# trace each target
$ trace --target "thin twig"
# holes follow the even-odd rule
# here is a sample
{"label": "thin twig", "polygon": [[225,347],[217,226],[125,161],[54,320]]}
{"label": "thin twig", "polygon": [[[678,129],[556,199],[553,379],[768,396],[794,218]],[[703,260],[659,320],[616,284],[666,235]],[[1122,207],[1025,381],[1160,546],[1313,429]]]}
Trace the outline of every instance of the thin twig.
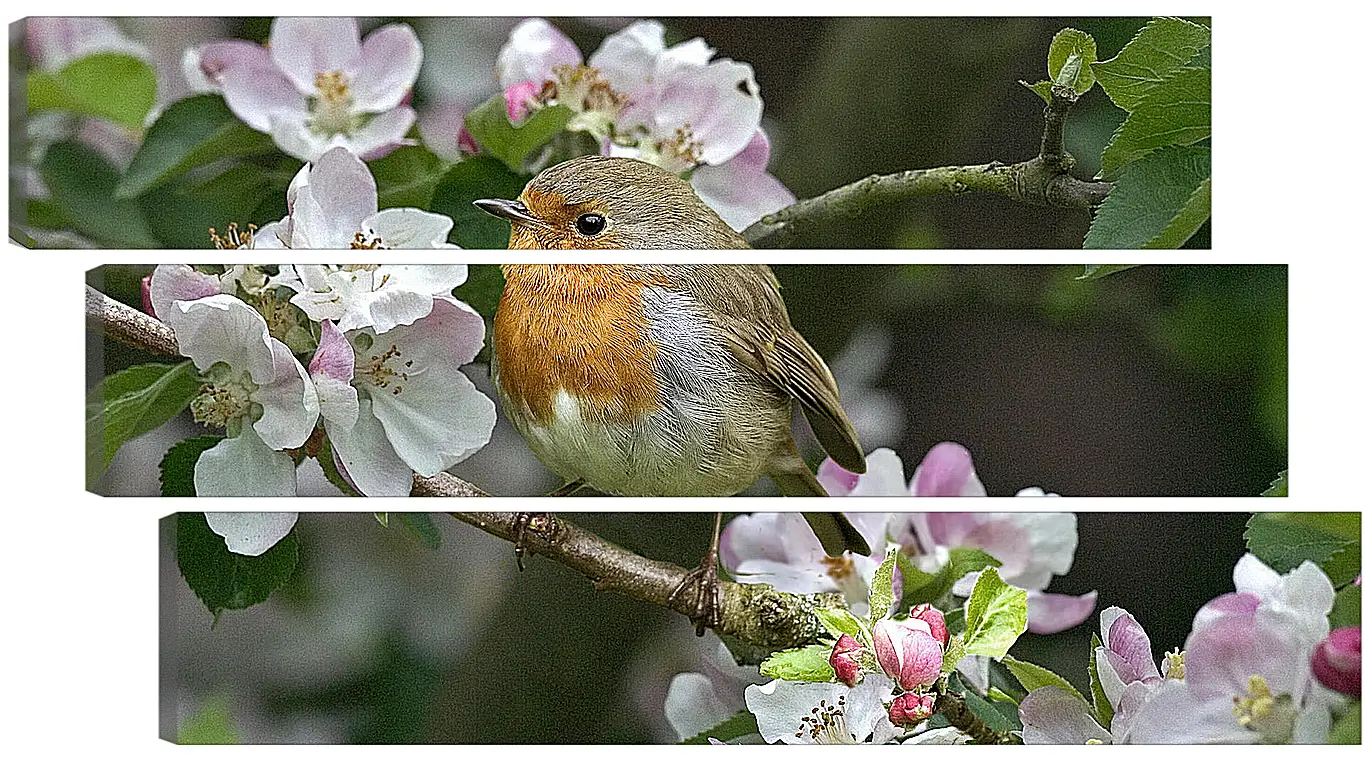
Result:
{"label": "thin twig", "polygon": [[1054,86],[1051,103],[1044,109],[1044,123],[1039,157],[1011,165],[994,161],[981,165],[950,166],[870,176],[786,207],[749,226],[742,234],[752,246],[762,248],[784,247],[805,229],[835,220],[854,217],[874,205],[936,195],[976,193],[999,194],[1019,202],[1057,208],[1090,208],[1102,202],[1111,189],[1108,183],[1078,179],[1071,175],[1076,161],[1063,149],[1063,133],[1066,116],[1078,97],[1070,87]]}
{"label": "thin twig", "polygon": [[936,713],[941,713],[956,728],[969,736],[976,742],[982,744],[1016,744],[1020,742],[1010,731],[999,731],[992,729],[978,716],[970,710],[962,694],[948,688],[945,679],[941,678],[935,683],[934,689],[936,696],[934,709]]}

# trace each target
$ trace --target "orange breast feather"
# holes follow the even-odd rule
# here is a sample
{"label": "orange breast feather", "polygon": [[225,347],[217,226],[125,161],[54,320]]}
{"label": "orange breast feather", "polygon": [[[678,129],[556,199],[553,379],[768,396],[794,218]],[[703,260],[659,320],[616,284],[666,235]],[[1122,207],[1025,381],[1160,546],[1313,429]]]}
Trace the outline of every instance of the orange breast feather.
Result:
{"label": "orange breast feather", "polygon": [[656,284],[627,276],[622,265],[505,265],[506,283],[494,323],[494,341],[500,387],[515,407],[522,404],[538,422],[552,419],[555,396],[562,390],[577,399],[585,417],[600,421],[624,421],[656,409],[659,389],[653,373],[657,350],[646,329],[641,290]]}

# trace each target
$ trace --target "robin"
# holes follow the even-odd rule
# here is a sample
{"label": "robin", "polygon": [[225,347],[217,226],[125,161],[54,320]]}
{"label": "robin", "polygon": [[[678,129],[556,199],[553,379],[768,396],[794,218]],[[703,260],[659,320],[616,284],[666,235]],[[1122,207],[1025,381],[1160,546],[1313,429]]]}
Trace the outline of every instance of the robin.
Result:
{"label": "robin", "polygon": [[[839,401],[837,383],[819,355],[791,324],[774,274],[767,266],[744,264],[662,265],[504,264],[506,282],[494,322],[492,377],[509,417],[540,460],[568,482],[562,493],[586,485],[608,494],[643,496],[730,496],[749,487],[761,476],[770,475],[784,495],[827,495],[798,452],[791,430],[792,404],[798,402],[820,443],[835,462],[855,473],[866,472],[865,458],[856,434]],[[699,198],[685,180],[654,165],[628,158],[582,157],[551,167],[530,181],[518,200],[478,200],[476,206],[511,223],[510,249],[748,249],[748,243]],[[804,513],[828,554],[868,553],[868,545],[841,513]]]}

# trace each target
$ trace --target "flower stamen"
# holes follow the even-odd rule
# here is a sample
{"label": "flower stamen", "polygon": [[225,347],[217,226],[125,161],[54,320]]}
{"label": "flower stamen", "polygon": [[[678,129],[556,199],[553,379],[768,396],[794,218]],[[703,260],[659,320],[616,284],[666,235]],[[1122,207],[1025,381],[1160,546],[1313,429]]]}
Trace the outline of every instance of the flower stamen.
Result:
{"label": "flower stamen", "polygon": [[235,222],[230,222],[226,235],[219,235],[213,226],[208,229],[209,236],[214,245],[215,249],[250,249],[258,227],[253,224],[248,224],[244,230],[239,229],[239,225]]}
{"label": "flower stamen", "polygon": [[811,710],[811,714],[801,718],[801,724],[794,735],[798,738],[807,738],[812,742],[819,744],[851,744],[855,743],[847,723],[845,715],[846,697],[841,695],[833,706],[823,699]]}
{"label": "flower stamen", "polygon": [[[389,364],[391,360],[402,357],[402,353],[395,345],[391,345],[382,355],[371,355],[369,363],[365,367],[357,369],[360,375],[368,375],[375,386],[382,389],[388,389],[395,395],[401,394],[403,390],[403,382],[409,381],[409,373],[403,370],[397,370]],[[412,368],[412,360],[403,361],[402,368]]]}

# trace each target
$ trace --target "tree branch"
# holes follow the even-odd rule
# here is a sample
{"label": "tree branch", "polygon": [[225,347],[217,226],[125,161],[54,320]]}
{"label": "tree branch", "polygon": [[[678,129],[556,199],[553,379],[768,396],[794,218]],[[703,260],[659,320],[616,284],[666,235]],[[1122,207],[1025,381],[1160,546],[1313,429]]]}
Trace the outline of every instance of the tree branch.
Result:
{"label": "tree branch", "polygon": [[1089,208],[1101,203],[1110,191],[1110,183],[1077,179],[1071,174],[1076,162],[1063,148],[1063,132],[1066,116],[1078,97],[1070,87],[1053,86],[1051,103],[1044,109],[1044,123],[1040,154],[1032,159],[1011,165],[995,161],[979,165],[949,166],[920,170],[909,170],[887,175],[873,175],[806,200],[800,200],[750,225],[741,235],[755,248],[779,248],[788,244],[803,230],[836,220],[855,217],[873,205],[944,194],[989,193],[1002,195],[1019,202],[1058,208]]}
{"label": "tree branch", "polygon": [[[527,551],[540,554],[588,577],[598,590],[611,591],[686,614],[670,603],[670,596],[683,582],[688,571],[678,565],[652,560],[618,546],[559,516],[539,515],[520,537]],[[841,595],[829,594],[802,595],[781,592],[768,585],[721,582],[720,624],[716,631],[762,649],[794,648],[812,643],[824,632],[813,608],[847,607]],[[507,541],[518,541],[518,513],[498,512],[449,512],[451,516]],[[679,603],[691,603],[685,592]]]}
{"label": "tree branch", "polygon": [[982,719],[969,709],[963,695],[947,687],[945,678],[941,678],[933,685],[936,695],[934,711],[944,715],[954,727],[971,737],[976,742],[982,744],[1016,744],[1020,741],[1009,731],[997,731],[990,728]]}

